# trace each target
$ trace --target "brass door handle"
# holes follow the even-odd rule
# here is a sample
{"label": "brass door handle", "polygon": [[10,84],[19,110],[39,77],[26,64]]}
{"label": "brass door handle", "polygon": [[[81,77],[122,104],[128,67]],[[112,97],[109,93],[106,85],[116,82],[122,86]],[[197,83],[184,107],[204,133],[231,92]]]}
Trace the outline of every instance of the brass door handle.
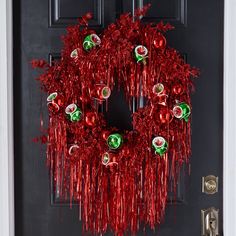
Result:
{"label": "brass door handle", "polygon": [[219,210],[216,209],[212,207],[201,211],[202,225],[202,236],[218,236],[219,234]]}
{"label": "brass door handle", "polygon": [[214,213],[214,211],[213,213],[212,211],[208,213],[205,218],[206,221],[205,225],[206,223],[206,229],[207,233],[211,236],[216,236],[215,233],[217,226],[217,222],[216,217]]}

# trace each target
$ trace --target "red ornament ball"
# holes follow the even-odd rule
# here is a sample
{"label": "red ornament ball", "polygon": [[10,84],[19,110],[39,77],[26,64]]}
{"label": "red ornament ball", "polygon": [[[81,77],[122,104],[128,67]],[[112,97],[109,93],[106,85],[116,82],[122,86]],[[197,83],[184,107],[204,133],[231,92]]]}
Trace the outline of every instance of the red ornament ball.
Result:
{"label": "red ornament ball", "polygon": [[177,84],[173,86],[172,89],[172,93],[176,95],[182,95],[184,91],[183,86],[179,84]]}
{"label": "red ornament ball", "polygon": [[156,38],[154,39],[153,43],[155,47],[155,48],[160,49],[164,49],[166,46],[166,39],[162,34],[158,34]]}
{"label": "red ornament ball", "polygon": [[159,94],[161,95],[157,95],[155,98],[155,101],[159,104],[165,106],[167,105],[167,101],[168,95],[166,94]]}
{"label": "red ornament ball", "polygon": [[63,105],[64,101],[63,97],[56,92],[54,92],[50,94],[47,98],[47,104],[49,112],[53,114],[58,112]]}
{"label": "red ornament ball", "polygon": [[60,108],[58,105],[58,104],[51,102],[50,101],[47,105],[49,113],[54,114],[58,112]]}
{"label": "red ornament ball", "polygon": [[97,116],[95,112],[87,112],[85,116],[85,122],[87,126],[91,126],[91,127],[95,125],[97,120]]}
{"label": "red ornament ball", "polygon": [[86,13],[85,18],[86,16],[87,21],[88,20],[92,19],[93,15],[91,12],[87,12],[89,13]]}
{"label": "red ornament ball", "polygon": [[167,108],[163,108],[159,111],[158,115],[158,119],[162,124],[166,124],[170,123],[173,119],[173,115],[172,111]]}
{"label": "red ornament ball", "polygon": [[108,131],[103,131],[102,134],[102,138],[105,140],[107,140],[109,135],[110,135],[110,132]]}

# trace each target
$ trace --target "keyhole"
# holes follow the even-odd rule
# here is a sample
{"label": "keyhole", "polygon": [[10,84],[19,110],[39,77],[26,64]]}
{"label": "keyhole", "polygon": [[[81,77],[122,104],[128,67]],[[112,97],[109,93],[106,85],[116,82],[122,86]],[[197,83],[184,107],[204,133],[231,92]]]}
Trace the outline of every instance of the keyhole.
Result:
{"label": "keyhole", "polygon": [[210,223],[210,227],[211,229],[215,229],[216,228],[215,225],[215,221],[216,223],[215,219],[210,219],[209,222]]}

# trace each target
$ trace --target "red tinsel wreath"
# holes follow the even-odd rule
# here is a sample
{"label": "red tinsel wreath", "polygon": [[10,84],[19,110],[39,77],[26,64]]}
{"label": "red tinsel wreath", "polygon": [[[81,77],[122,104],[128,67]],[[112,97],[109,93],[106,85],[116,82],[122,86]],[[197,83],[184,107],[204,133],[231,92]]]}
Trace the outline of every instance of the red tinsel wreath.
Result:
{"label": "red tinsel wreath", "polygon": [[[124,14],[114,24],[110,24],[106,30],[98,37],[93,30],[88,29],[88,22],[92,14],[87,14],[79,20],[78,24],[67,29],[67,35],[63,37],[64,46],[61,53],[61,60],[50,66],[43,60],[32,60],[33,67],[43,68],[45,72],[38,78],[44,90],[48,93],[49,123],[47,135],[47,160],[51,175],[54,181],[55,191],[59,191],[61,199],[70,199],[70,202],[77,201],[80,205],[84,231],[89,231],[95,234],[104,234],[109,228],[117,235],[122,235],[129,230],[133,234],[137,232],[142,224],[149,225],[152,229],[162,221],[166,207],[168,184],[171,181],[175,193],[179,171],[183,163],[189,163],[189,157],[191,153],[190,136],[190,119],[191,105],[190,94],[193,87],[191,77],[197,76],[198,71],[186,64],[180,55],[176,50],[166,46],[166,39],[162,34],[173,28],[168,24],[142,24],[140,18],[146,13],[148,6],[136,11],[135,16]],[[122,132],[113,127],[108,127],[102,113],[98,111],[102,103],[108,103],[110,94],[116,84],[123,88],[128,102],[135,98],[145,97],[146,105],[133,113],[133,130]]]}

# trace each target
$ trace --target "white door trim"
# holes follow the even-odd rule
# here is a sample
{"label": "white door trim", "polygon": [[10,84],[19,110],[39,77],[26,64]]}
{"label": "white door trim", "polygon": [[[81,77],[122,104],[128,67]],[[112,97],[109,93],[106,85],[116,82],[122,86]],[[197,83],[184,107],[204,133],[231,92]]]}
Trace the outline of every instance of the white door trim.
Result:
{"label": "white door trim", "polygon": [[224,142],[224,173],[223,180],[224,198],[223,202],[224,212],[224,236],[232,236],[236,235],[236,225],[235,221],[236,203],[236,135],[236,13],[236,0],[225,0],[224,25],[224,136],[223,134]]}
{"label": "white door trim", "polygon": [[[1,34],[0,41],[0,125],[0,236],[14,236],[14,178],[13,155],[13,83],[13,69],[12,54],[13,50],[12,37],[12,0],[0,0],[0,30]],[[231,236],[236,235],[235,213],[236,211],[236,127],[236,13],[236,0],[225,0],[224,19],[225,17],[224,26],[224,132],[223,136],[224,142],[224,223],[224,236]]]}
{"label": "white door trim", "polygon": [[12,4],[11,0],[0,0],[0,30],[1,34],[0,39],[0,236],[14,236],[14,183],[13,152],[13,89],[12,76],[13,72],[12,53],[13,48],[12,41]]}

